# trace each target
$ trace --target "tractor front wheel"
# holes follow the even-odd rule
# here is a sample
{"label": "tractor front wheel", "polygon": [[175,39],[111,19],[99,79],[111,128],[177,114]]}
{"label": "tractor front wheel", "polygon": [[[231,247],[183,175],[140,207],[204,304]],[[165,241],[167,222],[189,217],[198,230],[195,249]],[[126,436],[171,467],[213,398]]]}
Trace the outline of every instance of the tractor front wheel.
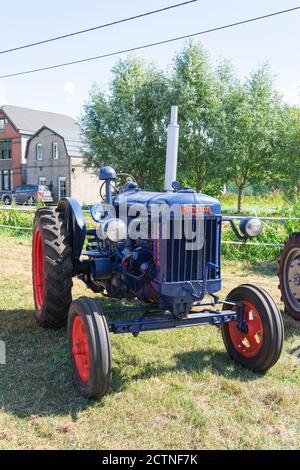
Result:
{"label": "tractor front wheel", "polygon": [[72,299],[72,274],[73,268],[71,255],[72,251],[69,234],[65,225],[63,213],[59,212],[58,209],[42,208],[36,211],[33,228],[32,259],[32,264],[33,286],[36,317],[41,326],[45,327],[58,328],[64,326],[67,322],[68,312]]}
{"label": "tractor front wheel", "polygon": [[70,356],[71,365],[74,381],[81,394],[88,398],[100,398],[107,393],[111,383],[112,371],[112,361],[111,346],[107,322],[104,314],[99,305],[92,299],[86,297],[82,297],[72,303],[69,310],[68,329]]}
{"label": "tractor front wheel", "polygon": [[[228,295],[226,300],[244,305],[244,320],[243,325],[239,325],[237,321],[222,324],[222,333],[224,344],[229,355],[234,361],[244,367],[257,372],[265,372],[277,362],[281,353],[284,337],[284,331],[282,318],[279,309],[270,295],[264,290],[252,285],[241,285],[231,291]],[[224,304],[223,310],[228,310],[228,305]]]}

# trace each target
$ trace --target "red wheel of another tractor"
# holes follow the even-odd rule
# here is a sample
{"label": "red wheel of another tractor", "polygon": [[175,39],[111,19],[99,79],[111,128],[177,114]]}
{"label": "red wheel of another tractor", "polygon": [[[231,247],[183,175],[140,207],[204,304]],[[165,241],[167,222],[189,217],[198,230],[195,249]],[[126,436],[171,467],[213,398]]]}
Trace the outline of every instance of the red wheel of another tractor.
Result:
{"label": "red wheel of another tractor", "polygon": [[233,345],[240,354],[246,357],[254,357],[259,351],[262,345],[263,339],[263,327],[259,312],[251,302],[247,301],[240,301],[244,306],[244,319],[246,327],[246,333],[239,330],[236,322],[230,322],[229,327],[229,332],[231,339]]}
{"label": "red wheel of another tractor", "polygon": [[[244,367],[254,371],[261,372],[266,371],[276,363],[280,356],[282,348],[284,336],[283,321],[279,310],[273,299],[265,290],[253,285],[246,284],[233,289],[228,295],[227,300],[232,302],[244,304],[244,316],[245,328],[239,328],[237,321],[222,324],[222,335],[225,347],[230,357],[237,363]],[[228,310],[228,304],[224,304],[223,310]],[[237,307],[231,307],[235,311]]]}
{"label": "red wheel of another tractor", "polygon": [[72,351],[77,370],[80,378],[82,382],[87,383],[89,379],[90,358],[88,342],[88,338],[86,332],[83,321],[79,315],[77,315],[74,320],[73,324],[72,339]]}
{"label": "red wheel of another tractor", "polygon": [[37,226],[34,233],[33,244],[33,276],[34,292],[34,296],[37,308],[41,310],[43,306],[44,294],[44,262],[43,249],[40,231]]}

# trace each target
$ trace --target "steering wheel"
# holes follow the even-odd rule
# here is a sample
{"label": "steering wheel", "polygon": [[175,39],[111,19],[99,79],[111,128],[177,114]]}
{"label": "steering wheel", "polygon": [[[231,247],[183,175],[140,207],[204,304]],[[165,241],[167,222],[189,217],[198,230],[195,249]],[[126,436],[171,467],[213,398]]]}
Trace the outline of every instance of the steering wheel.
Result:
{"label": "steering wheel", "polygon": [[[116,180],[110,182],[111,188],[112,197],[114,198],[119,192],[119,188],[129,182],[133,182],[136,183],[136,182],[135,178],[131,175],[126,173],[118,173],[117,176]],[[105,195],[104,191],[105,187],[105,182],[104,180],[100,187],[100,196],[104,201],[105,199]]]}

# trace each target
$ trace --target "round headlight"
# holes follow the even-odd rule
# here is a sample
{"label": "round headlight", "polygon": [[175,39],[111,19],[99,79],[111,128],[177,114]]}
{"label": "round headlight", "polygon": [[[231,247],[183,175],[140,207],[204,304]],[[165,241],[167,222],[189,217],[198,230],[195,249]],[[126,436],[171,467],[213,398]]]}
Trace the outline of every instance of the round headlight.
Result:
{"label": "round headlight", "polygon": [[243,219],[242,219],[240,223],[240,229],[241,231],[246,237],[251,238],[258,236],[261,233],[262,229],[262,221],[258,218],[247,217]]}
{"label": "round headlight", "polygon": [[125,239],[127,235],[127,227],[124,221],[120,219],[115,218],[113,219],[109,219],[102,222],[101,221],[96,231],[98,238],[103,239],[108,238],[112,242],[116,243]]}
{"label": "round headlight", "polygon": [[97,204],[93,206],[92,206],[90,210],[91,214],[92,217],[95,222],[99,222],[104,214],[105,212],[104,208],[102,204]]}

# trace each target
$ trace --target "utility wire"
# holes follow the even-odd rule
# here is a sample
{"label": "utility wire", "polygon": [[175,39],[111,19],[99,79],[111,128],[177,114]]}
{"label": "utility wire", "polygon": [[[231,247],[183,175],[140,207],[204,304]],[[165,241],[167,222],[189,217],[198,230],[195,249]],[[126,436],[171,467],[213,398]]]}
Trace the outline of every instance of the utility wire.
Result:
{"label": "utility wire", "polygon": [[296,7],[292,8],[275,12],[257,17],[252,18],[220,26],[194,33],[184,35],[160,41],[150,43],[143,45],[121,50],[96,56],[72,61],[54,65],[18,72],[4,75],[1,75],[0,78],[1,79],[19,76],[63,67],[110,57],[127,53],[156,46],[173,42],[197,36],[202,35],[221,30],[245,24],[280,15],[286,13],[298,10],[300,9],[300,5]]}
{"label": "utility wire", "polygon": [[59,36],[19,46],[1,51],[0,50],[0,55],[40,45],[64,39],[70,37],[78,35],[105,28],[137,19],[155,14],[165,11],[177,8],[192,3],[194,3],[199,0],[189,0],[184,2],[183,2],[151,11],[111,22],[100,25],[82,30]]}

